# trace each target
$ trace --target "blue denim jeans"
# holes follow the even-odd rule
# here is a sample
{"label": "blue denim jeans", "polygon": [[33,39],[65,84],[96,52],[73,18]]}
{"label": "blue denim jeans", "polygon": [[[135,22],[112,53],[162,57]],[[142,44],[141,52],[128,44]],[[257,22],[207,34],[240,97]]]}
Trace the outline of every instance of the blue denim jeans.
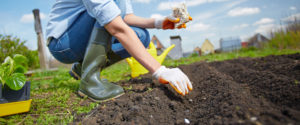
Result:
{"label": "blue denim jeans", "polygon": [[[87,48],[91,33],[94,26],[99,26],[99,24],[97,24],[96,20],[90,16],[89,16],[87,12],[83,12],[77,19],[73,25],[59,38],[58,39],[54,38],[52,38],[48,45],[51,54],[59,61],[63,63],[71,63],[78,62],[83,60],[86,49]],[[112,37],[112,51],[114,52],[121,57],[124,58],[130,57],[130,55],[121,44],[115,37]],[[138,37],[145,47],[149,47],[148,46],[150,42],[150,37],[149,33],[146,29],[137,27],[131,27],[136,33]]]}

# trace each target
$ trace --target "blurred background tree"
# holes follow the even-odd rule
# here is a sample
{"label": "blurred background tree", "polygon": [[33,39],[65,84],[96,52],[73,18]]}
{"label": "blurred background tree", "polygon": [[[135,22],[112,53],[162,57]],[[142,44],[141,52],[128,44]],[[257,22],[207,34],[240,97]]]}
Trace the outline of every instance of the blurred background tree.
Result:
{"label": "blurred background tree", "polygon": [[31,69],[35,69],[40,67],[39,64],[38,51],[36,50],[31,50],[27,48],[24,44],[27,42],[25,41],[20,40],[20,38],[14,37],[10,35],[4,35],[0,34],[0,62],[3,62],[4,60],[7,56],[11,56],[11,57],[16,54],[21,54],[27,57],[28,61],[28,68]]}
{"label": "blurred background tree", "polygon": [[271,32],[271,38],[272,38],[267,45],[265,46],[270,48],[285,49],[299,49],[300,47],[300,19],[299,21],[296,17],[294,20],[290,21],[288,21],[284,22],[286,26],[283,28],[277,31],[273,32]]}

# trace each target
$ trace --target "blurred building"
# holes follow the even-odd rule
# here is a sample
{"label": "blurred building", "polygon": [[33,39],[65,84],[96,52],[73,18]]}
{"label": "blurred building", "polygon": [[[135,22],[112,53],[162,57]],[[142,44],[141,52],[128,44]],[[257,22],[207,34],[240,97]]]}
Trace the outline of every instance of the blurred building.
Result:
{"label": "blurred building", "polygon": [[221,51],[225,52],[237,50],[241,48],[241,39],[237,37],[238,38],[229,37],[231,38],[222,38],[220,39],[220,43]]}
{"label": "blurred building", "polygon": [[205,54],[204,55],[212,53],[212,54],[216,52],[214,50],[214,46],[207,38],[202,45],[201,48],[201,53]]}
{"label": "blurred building", "polygon": [[175,44],[175,46],[169,53],[169,57],[173,59],[179,59],[183,57],[183,53],[182,46],[181,42],[182,40],[180,36],[172,36],[170,37],[171,41],[171,45],[174,44]]}
{"label": "blurred building", "polygon": [[197,46],[198,47],[194,48],[193,52],[197,52],[200,56],[203,55],[209,54],[212,53],[212,54],[215,53],[214,46],[207,38],[202,44],[201,48]]}
{"label": "blurred building", "polygon": [[241,43],[242,47],[243,48],[247,48],[248,46],[248,42],[243,42]]}
{"label": "blurred building", "polygon": [[264,45],[262,44],[265,43],[269,41],[270,40],[266,38],[266,37],[259,33],[256,34],[252,37],[249,39],[248,46],[251,47],[251,46],[254,47],[260,48]]}

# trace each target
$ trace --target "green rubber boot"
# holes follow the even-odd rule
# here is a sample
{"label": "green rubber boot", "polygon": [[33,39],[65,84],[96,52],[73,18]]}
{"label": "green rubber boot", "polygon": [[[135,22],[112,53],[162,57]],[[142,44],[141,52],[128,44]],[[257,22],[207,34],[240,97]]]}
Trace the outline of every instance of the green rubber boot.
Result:
{"label": "green rubber boot", "polygon": [[[107,55],[107,60],[105,65],[104,68],[108,67],[124,59],[122,58],[118,55],[116,54],[111,50],[110,50]],[[77,62],[73,64],[70,71],[69,72],[69,73],[74,79],[79,80],[81,79],[81,71],[82,63],[78,62]],[[102,79],[105,80],[107,79]]]}
{"label": "green rubber boot", "polygon": [[110,66],[124,59],[125,58],[123,58],[116,54],[111,50],[110,50],[107,55],[108,59],[108,61],[106,63],[105,68]]}
{"label": "green rubber boot", "polygon": [[70,71],[69,72],[69,73],[74,79],[79,80],[80,80],[81,76],[81,70],[82,64],[78,62],[77,62],[73,64]]}
{"label": "green rubber boot", "polygon": [[100,79],[100,73],[102,69],[106,64],[107,58],[107,51],[110,50],[110,46],[111,36],[105,29],[95,28],[94,27],[89,44],[89,45],[86,51],[81,70],[82,70],[81,75],[81,82],[79,88],[78,94],[81,96],[86,96],[92,100],[95,101],[104,101],[112,99],[120,96],[125,93],[122,87],[108,82],[108,81]]}

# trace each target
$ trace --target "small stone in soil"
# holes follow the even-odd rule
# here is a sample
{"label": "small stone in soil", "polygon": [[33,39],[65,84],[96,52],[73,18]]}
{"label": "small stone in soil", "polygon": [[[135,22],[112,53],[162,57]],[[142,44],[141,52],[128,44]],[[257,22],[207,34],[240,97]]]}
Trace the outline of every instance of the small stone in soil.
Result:
{"label": "small stone in soil", "polygon": [[190,121],[189,120],[185,118],[184,121],[186,124],[190,124]]}
{"label": "small stone in soil", "polygon": [[257,119],[257,117],[251,117],[250,120],[252,121],[256,121]]}

